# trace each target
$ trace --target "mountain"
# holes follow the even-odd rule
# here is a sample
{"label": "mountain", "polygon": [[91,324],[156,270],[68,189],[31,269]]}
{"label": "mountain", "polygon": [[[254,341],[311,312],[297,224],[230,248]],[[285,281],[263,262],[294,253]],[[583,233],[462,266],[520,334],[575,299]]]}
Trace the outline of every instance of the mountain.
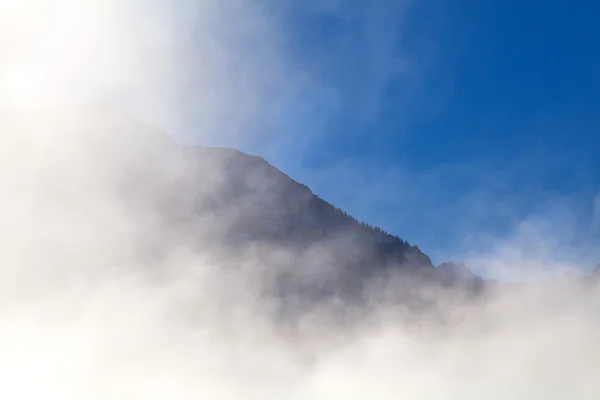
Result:
{"label": "mountain", "polygon": [[[306,186],[295,181],[262,158],[249,155],[233,149],[174,145],[162,150],[161,154],[172,152],[173,161],[169,165],[178,164],[177,171],[167,173],[155,164],[136,171],[130,184],[126,185],[128,195],[152,204],[153,218],[159,218],[160,235],[152,241],[156,245],[144,248],[143,254],[159,254],[166,242],[214,255],[221,262],[235,266],[247,262],[248,258],[270,272],[277,271],[273,290],[277,295],[308,299],[339,297],[346,301],[359,298],[367,282],[389,273],[400,272],[413,275],[432,273],[435,269],[430,258],[418,248],[395,236],[361,222],[317,196]],[[144,224],[149,217],[142,215],[139,223]]]}
{"label": "mountain", "polygon": [[[331,251],[340,252],[337,256],[363,263],[367,259],[381,267],[410,268],[433,268],[430,258],[416,247],[397,237],[358,221],[343,211],[315,195],[308,187],[295,181],[261,158],[230,149],[198,147],[184,147],[188,162],[188,174],[181,177],[176,190],[179,202],[194,203],[201,197],[203,204],[197,205],[196,212],[219,216],[219,220],[227,222],[221,232],[223,240],[243,246],[247,242],[261,241],[296,250],[304,250],[318,243],[327,243]],[[188,189],[195,186],[209,189],[199,194]],[[205,181],[214,181],[217,174],[219,183],[215,185]]]}
{"label": "mountain", "polygon": [[[446,263],[435,269],[430,258],[417,247],[394,235],[360,221],[316,195],[305,185],[297,182],[261,158],[232,149],[185,145],[176,142],[159,129],[114,108],[106,107],[88,107],[83,109],[55,111],[37,115],[35,119],[42,127],[46,122],[68,133],[54,145],[57,159],[48,161],[51,166],[67,163],[63,171],[80,171],[79,178],[68,184],[91,192],[114,193],[136,228],[135,254],[143,265],[158,265],[180,249],[209,255],[216,263],[232,270],[251,264],[258,270],[266,291],[279,297],[310,300],[337,297],[347,301],[364,298],[365,291],[404,300],[413,292],[422,297],[421,286],[458,287],[478,292],[483,281],[464,267]],[[382,288],[389,282],[398,280],[402,289],[391,293],[372,289],[375,284]],[[67,175],[61,172],[59,185],[64,186]]]}
{"label": "mountain", "polygon": [[464,263],[444,262],[437,267],[437,272],[440,277],[442,282],[446,285],[456,285],[465,287],[476,291],[482,288],[484,282],[482,278],[474,274]]}

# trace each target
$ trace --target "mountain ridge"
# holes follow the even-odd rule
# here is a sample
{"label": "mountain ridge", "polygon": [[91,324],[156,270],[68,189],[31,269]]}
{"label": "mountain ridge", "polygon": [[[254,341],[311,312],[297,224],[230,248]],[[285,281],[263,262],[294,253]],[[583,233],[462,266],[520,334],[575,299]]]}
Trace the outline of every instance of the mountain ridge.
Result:
{"label": "mountain ridge", "polygon": [[[88,107],[74,112],[46,113],[53,123],[57,121],[57,129],[66,128],[67,136],[51,146],[57,153],[46,161],[52,165],[56,162],[67,170],[79,170],[77,181],[55,183],[61,186],[83,184],[87,187],[109,193],[123,206],[137,233],[135,254],[143,265],[157,265],[168,259],[174,250],[182,249],[199,254],[211,254],[218,264],[241,265],[251,259],[258,269],[271,270],[265,274],[276,275],[275,291],[300,286],[307,299],[331,296],[355,298],[374,280],[389,280],[394,274],[417,279],[425,283],[455,286],[458,281],[474,279],[470,274],[450,277],[439,272],[427,255],[416,246],[379,228],[357,219],[313,193],[307,185],[298,182],[259,156],[247,154],[229,147],[195,146],[178,143],[162,130],[117,109]],[[62,156],[70,149],[76,149],[84,158]],[[40,126],[45,126],[42,116],[36,119]]]}

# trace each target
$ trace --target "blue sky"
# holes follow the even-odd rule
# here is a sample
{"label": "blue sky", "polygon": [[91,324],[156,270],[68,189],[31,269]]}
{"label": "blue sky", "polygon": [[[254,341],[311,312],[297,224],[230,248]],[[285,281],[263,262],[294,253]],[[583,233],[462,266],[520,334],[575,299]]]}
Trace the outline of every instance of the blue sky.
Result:
{"label": "blue sky", "polygon": [[595,155],[600,147],[600,50],[600,3],[593,1],[567,2],[528,0],[188,0],[57,2],[48,14],[43,0],[14,1],[0,16],[3,36],[16,39],[0,43],[7,62],[0,64],[0,104],[36,104],[106,100],[115,102],[185,142],[232,146],[264,157],[328,201],[358,217],[418,245],[438,263],[445,260],[466,261],[475,269],[487,253],[494,261],[509,255],[507,263],[522,265],[531,258],[590,269],[600,258],[600,158]]}
{"label": "blue sky", "polygon": [[[36,88],[33,98],[40,98],[40,81],[49,97],[108,99],[164,129],[182,142],[231,146],[261,156],[332,203],[358,217],[418,245],[438,263],[446,260],[465,261],[476,270],[487,253],[495,260],[509,255],[507,262],[521,264],[532,258],[589,269],[600,259],[596,244],[600,235],[600,134],[600,54],[598,50],[600,3],[591,1],[573,3],[531,0],[371,0],[184,0],[125,2],[115,0],[73,10],[68,1],[49,28],[48,48],[29,59],[18,52],[13,56],[20,83]],[[37,37],[43,45],[48,35],[41,27]],[[22,72],[21,62],[26,62],[34,79]],[[81,13],[80,19],[71,17],[71,11]],[[31,30],[40,25],[31,20]]]}
{"label": "blue sky", "polygon": [[600,192],[600,98],[599,3],[523,0],[457,1],[423,1],[410,4],[396,1],[339,1],[321,7],[289,6],[283,18],[290,57],[316,82],[291,103],[284,130],[297,140],[283,147],[246,144],[247,150],[262,154],[293,177],[308,184],[319,195],[364,220],[376,224],[420,246],[438,262],[448,258],[465,259],[474,248],[492,247],[501,238],[514,237],[523,223],[533,223],[550,242],[557,243],[587,268],[597,254],[593,244],[598,238],[596,197]]}

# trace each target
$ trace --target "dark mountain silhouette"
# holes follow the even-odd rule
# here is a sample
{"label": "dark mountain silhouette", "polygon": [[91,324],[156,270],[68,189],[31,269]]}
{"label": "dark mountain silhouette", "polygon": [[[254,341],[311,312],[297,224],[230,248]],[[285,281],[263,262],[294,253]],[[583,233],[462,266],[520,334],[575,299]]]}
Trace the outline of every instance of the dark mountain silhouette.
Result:
{"label": "dark mountain silhouette", "polygon": [[483,287],[484,283],[483,279],[472,272],[465,264],[450,262],[444,262],[437,267],[437,271],[444,285],[451,285],[449,286],[457,285],[472,290],[478,291]]}
{"label": "dark mountain silhouette", "polygon": [[483,287],[483,281],[461,265],[443,264],[436,270],[430,258],[417,247],[394,235],[360,221],[316,195],[305,185],[297,182],[261,158],[232,149],[184,145],[177,143],[159,129],[110,107],[90,107],[74,112],[52,113],[53,120],[62,119],[65,126],[74,126],[88,149],[87,163],[98,176],[105,177],[122,201],[139,231],[137,254],[143,264],[158,264],[174,250],[183,248],[209,254],[226,267],[235,268],[250,261],[264,272],[262,279],[268,282],[268,290],[278,295],[314,299],[326,297],[340,297],[346,300],[361,298],[363,291],[377,281],[383,287],[387,281],[398,280],[402,282],[398,291],[381,294],[396,299],[399,295],[404,301],[410,292],[425,286],[458,287],[476,292]]}

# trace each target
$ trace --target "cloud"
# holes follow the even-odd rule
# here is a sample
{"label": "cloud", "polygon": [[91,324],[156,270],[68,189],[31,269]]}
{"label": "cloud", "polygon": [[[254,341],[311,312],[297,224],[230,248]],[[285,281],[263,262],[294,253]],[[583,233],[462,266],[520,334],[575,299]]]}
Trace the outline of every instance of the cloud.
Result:
{"label": "cloud", "polygon": [[[12,2],[0,25],[2,34],[18,39],[18,46],[1,42],[12,60],[2,67],[3,106],[0,116],[0,143],[7,154],[0,159],[0,182],[5,191],[0,199],[0,366],[0,398],[43,399],[286,398],[290,399],[507,398],[559,397],[598,398],[598,293],[567,282],[546,286],[500,289],[479,303],[465,303],[462,297],[445,296],[439,305],[443,313],[412,314],[407,306],[381,301],[384,296],[402,294],[407,285],[393,278],[374,285],[364,309],[334,312],[339,305],[325,303],[291,322],[277,318],[278,300],[265,294],[275,267],[264,261],[264,253],[284,264],[290,256],[285,249],[260,246],[234,258],[237,248],[226,248],[217,256],[195,249],[192,241],[214,237],[225,222],[193,216],[204,192],[218,191],[224,174],[219,163],[207,161],[187,176],[194,164],[153,125],[163,125],[208,140],[222,134],[238,138],[240,127],[249,128],[251,138],[261,138],[259,130],[287,113],[305,79],[301,67],[278,45],[281,20],[256,2],[233,1],[225,2]],[[515,242],[531,236],[540,240],[528,243],[533,255],[552,262],[545,240],[545,225],[524,225]],[[111,108],[67,105],[78,100],[116,99],[149,120],[147,125]],[[423,199],[419,180],[391,171],[384,183],[405,182],[416,187],[415,201]],[[306,253],[305,262],[328,264],[327,242]],[[366,182],[364,199],[382,189],[368,184],[382,171],[368,170],[358,177]],[[181,242],[162,213],[171,212],[186,234]],[[426,191],[434,188],[442,174],[424,177]],[[510,252],[499,245],[498,260]],[[326,279],[313,268],[314,280]],[[304,278],[302,264],[293,269]],[[235,206],[247,207],[242,198]]]}

